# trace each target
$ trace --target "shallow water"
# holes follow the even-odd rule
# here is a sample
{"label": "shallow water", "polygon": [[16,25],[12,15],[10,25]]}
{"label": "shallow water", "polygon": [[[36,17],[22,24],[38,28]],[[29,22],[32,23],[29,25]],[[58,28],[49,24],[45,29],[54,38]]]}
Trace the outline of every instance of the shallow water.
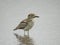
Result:
{"label": "shallow water", "polygon": [[[59,3],[60,5],[60,0],[0,0],[0,45],[29,45],[27,44],[34,45],[60,45],[60,7]],[[27,35],[24,36],[24,31],[22,30],[13,31],[13,29],[24,19],[28,17],[26,16],[30,13],[33,13],[41,17],[37,18],[39,19],[34,19],[35,24],[34,24],[33,28],[29,31],[29,36]]]}

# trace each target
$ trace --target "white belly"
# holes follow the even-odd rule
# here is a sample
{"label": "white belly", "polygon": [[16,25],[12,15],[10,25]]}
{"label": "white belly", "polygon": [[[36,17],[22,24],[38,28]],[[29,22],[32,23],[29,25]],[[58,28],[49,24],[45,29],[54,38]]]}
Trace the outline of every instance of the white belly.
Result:
{"label": "white belly", "polygon": [[26,31],[27,31],[33,27],[34,23],[33,21],[29,22],[28,25],[23,29]]}

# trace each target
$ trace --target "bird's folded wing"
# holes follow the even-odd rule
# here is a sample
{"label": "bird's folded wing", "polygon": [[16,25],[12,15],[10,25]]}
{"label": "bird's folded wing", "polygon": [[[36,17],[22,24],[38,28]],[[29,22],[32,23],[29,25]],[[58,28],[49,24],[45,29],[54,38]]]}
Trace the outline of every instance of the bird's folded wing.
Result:
{"label": "bird's folded wing", "polygon": [[16,28],[17,29],[23,29],[29,24],[25,21],[22,21]]}

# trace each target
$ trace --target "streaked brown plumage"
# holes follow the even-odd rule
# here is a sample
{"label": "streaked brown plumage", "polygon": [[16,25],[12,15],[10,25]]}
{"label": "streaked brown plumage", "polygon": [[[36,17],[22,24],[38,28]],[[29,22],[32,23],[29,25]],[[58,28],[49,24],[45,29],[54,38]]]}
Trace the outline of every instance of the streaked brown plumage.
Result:
{"label": "streaked brown plumage", "polygon": [[29,14],[27,19],[25,19],[22,21],[20,23],[14,30],[14,31],[18,29],[23,29],[25,31],[23,32],[28,31],[33,27],[34,24],[33,19],[36,17],[40,17],[38,16],[34,16],[36,15],[32,13],[30,14]]}

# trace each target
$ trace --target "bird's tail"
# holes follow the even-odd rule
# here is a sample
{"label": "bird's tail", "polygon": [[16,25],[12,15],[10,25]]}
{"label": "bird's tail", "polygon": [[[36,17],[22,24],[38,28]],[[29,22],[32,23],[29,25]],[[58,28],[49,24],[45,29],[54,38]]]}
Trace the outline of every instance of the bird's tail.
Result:
{"label": "bird's tail", "polygon": [[12,30],[14,31],[18,29],[16,29],[16,28]]}

